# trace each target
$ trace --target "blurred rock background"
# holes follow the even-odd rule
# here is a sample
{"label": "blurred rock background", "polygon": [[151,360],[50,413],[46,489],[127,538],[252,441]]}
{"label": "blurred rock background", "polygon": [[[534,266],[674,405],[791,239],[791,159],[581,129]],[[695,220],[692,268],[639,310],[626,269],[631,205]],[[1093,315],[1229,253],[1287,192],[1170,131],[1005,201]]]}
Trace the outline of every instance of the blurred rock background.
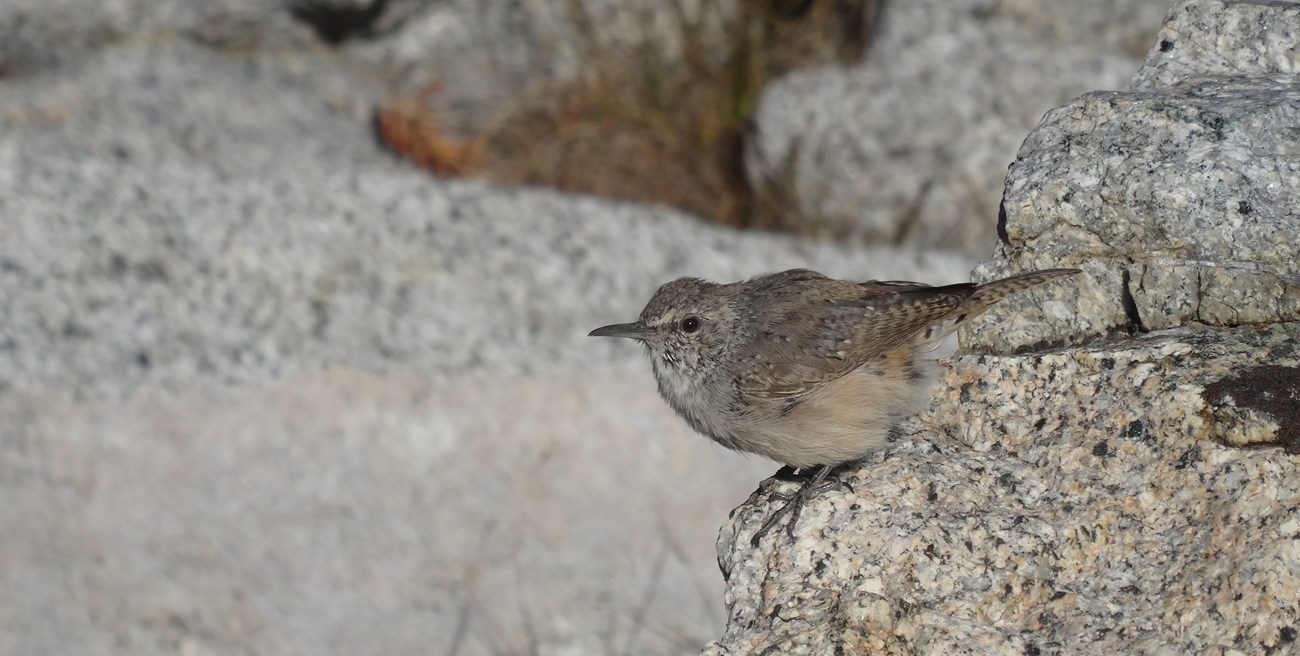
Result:
{"label": "blurred rock background", "polygon": [[658,284],[682,274],[726,280],[801,265],[839,276],[956,281],[992,249],[1001,182],[1020,142],[1045,111],[1087,91],[1122,87],[1152,43],[1167,3],[1155,0],[1077,4],[1065,0],[864,2],[362,1],[0,0],[0,569],[0,654],[695,653],[725,622],[712,544],[719,524],[774,465],[724,452],[689,432],[659,401],[642,355],[632,346],[586,340],[589,328],[633,317]]}

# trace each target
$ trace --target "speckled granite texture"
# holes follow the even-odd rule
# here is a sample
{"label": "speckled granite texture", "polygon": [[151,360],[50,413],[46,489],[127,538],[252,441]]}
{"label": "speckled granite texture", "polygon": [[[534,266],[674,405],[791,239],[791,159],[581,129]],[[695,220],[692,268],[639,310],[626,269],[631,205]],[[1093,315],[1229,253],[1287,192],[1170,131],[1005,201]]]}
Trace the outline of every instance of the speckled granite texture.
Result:
{"label": "speckled granite texture", "polygon": [[[1039,289],[999,304],[963,335],[963,344],[985,354],[954,357],[928,411],[905,427],[892,449],[838,474],[844,489],[820,494],[806,507],[791,537],[774,532],[752,548],[749,539],[795,484],[773,483],[735,511],[718,538],[719,564],[727,584],[728,630],[703,652],[710,656],[750,654],[1283,654],[1300,650],[1300,293],[1297,276],[1300,193],[1300,93],[1294,45],[1282,47],[1276,36],[1300,34],[1300,3],[1188,1],[1175,7],[1131,93],[1093,93],[1050,113],[1027,140],[1008,177],[998,254],[976,271],[982,280],[1033,267],[1080,266],[1087,271],[1073,290]],[[1231,59],[1251,60],[1234,76]]]}
{"label": "speckled granite texture", "polygon": [[[1181,3],[1172,12],[1129,92],[1093,92],[1049,113],[1028,137],[1008,173],[1000,222],[998,255],[975,270],[978,280],[994,279],[1008,272],[1050,266],[1081,266],[1091,278],[1069,302],[1041,312],[1033,295],[999,304],[966,332],[962,344],[975,351],[1003,351],[1053,339],[1083,342],[1097,335],[1166,328],[1194,322],[1223,326],[1300,320],[1300,270],[1296,239],[1300,232],[1300,76],[1300,55],[1295,46],[1300,29],[1300,3],[1198,1]],[[1007,321],[1037,328],[1007,331]]]}
{"label": "speckled granite texture", "polygon": [[[1300,633],[1300,483],[1296,436],[1300,382],[1300,325],[1289,324],[1258,330],[1184,331],[1094,347],[1016,356],[962,356],[953,359],[935,403],[886,454],[843,476],[851,491],[819,495],[805,510],[791,542],[783,533],[750,548],[749,538],[779,502],[768,497],[738,508],[718,539],[719,563],[727,582],[728,630],[705,654],[1085,654],[1286,653]],[[1250,392],[1261,385],[1290,395],[1289,411],[1280,411],[1268,392]],[[1288,448],[1233,448],[1224,443],[1266,444],[1286,438]]]}

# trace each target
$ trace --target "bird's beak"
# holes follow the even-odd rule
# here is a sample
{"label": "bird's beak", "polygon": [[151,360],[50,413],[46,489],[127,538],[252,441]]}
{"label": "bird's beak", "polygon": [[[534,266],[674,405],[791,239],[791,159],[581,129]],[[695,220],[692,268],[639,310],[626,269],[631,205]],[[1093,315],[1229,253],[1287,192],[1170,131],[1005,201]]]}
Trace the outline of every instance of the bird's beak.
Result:
{"label": "bird's beak", "polygon": [[643,340],[648,337],[648,331],[645,326],[639,323],[629,323],[609,325],[598,328],[590,332],[588,336],[597,337],[617,337]]}

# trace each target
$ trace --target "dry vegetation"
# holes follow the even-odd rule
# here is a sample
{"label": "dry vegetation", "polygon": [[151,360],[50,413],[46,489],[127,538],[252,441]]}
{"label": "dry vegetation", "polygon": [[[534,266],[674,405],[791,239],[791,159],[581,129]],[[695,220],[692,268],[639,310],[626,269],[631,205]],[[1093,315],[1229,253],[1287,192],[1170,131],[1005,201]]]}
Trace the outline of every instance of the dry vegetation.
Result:
{"label": "dry vegetation", "polygon": [[[679,8],[674,25],[680,45],[671,55],[651,35],[615,51],[592,44],[587,52],[590,72],[584,79],[534,89],[470,140],[449,137],[426,102],[428,89],[380,108],[377,117],[382,139],[397,152],[439,175],[477,175],[500,183],[542,185],[565,191],[675,207],[714,221],[738,227],[798,230],[799,218],[790,216],[778,193],[779,179],[762,190],[752,189],[744,172],[744,141],[760,90],[768,81],[792,69],[835,61],[857,61],[865,51],[882,0],[741,0],[721,16],[723,3],[700,2],[693,14]],[[583,34],[596,30],[577,2],[569,2],[570,16]]]}

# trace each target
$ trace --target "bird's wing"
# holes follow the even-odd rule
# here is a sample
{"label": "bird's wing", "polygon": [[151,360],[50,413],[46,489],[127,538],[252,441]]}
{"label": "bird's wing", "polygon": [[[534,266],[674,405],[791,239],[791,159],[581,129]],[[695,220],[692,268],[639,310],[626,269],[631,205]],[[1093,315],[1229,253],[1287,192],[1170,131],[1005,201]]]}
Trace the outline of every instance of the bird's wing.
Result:
{"label": "bird's wing", "polygon": [[790,293],[778,315],[759,317],[759,331],[738,356],[743,368],[737,383],[742,394],[759,398],[794,398],[812,391],[842,376],[913,338],[962,304],[976,290],[976,284],[966,283],[937,287],[898,281],[857,283],[838,281],[831,287],[825,279],[812,284],[796,280],[768,292]]}

